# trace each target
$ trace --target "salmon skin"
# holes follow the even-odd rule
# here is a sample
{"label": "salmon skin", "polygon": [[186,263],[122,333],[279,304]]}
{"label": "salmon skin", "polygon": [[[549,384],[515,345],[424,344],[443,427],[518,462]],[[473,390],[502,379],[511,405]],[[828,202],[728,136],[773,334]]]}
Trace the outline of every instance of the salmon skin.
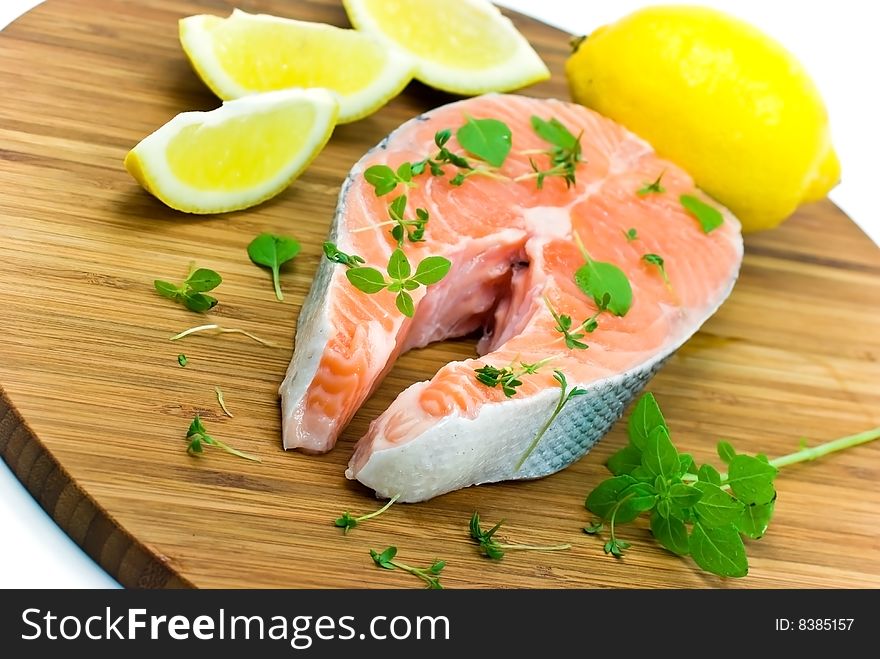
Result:
{"label": "salmon skin", "polygon": [[[419,207],[429,212],[423,242],[404,242],[403,248],[413,266],[428,255],[441,255],[452,261],[451,271],[438,283],[412,291],[416,314],[409,319],[397,309],[393,292],[363,293],[347,280],[345,266],[323,259],[300,315],[293,358],[281,387],[284,448],[320,453],[331,449],[343,429],[403,351],[483,329],[477,358],[442,365],[433,379],[410,386],[374,421],[354,452],[345,475],[374,489],[378,496],[416,502],[474,484],[547,476],[578,460],[611,426],[666,359],[712,315],[732,290],[742,258],[740,224],[729,212],[698,191],[688,173],[657,156],[648,144],[612,121],[584,107],[555,100],[492,94],[445,105],[404,123],[354,165],[342,187],[329,238],[342,252],[358,255],[382,272],[397,244],[386,222],[390,200],[403,193],[408,197],[408,217]],[[463,154],[453,134],[469,117],[500,119],[512,129],[512,150],[496,175],[472,175],[457,187],[449,182],[458,170],[448,165],[444,177],[425,173],[381,198],[363,176],[368,166],[418,161],[436,153],[435,132],[450,128],[453,136],[446,148]],[[600,312],[597,328],[580,339],[588,348],[568,348],[552,314],[570,316],[575,326],[598,312],[596,302],[579,288],[572,275],[586,262],[577,237],[592,260],[613,263],[626,274],[633,292],[631,309],[623,316]],[[582,158],[570,187],[562,177],[547,177],[539,190],[530,161],[547,168],[549,145],[533,131],[531,116],[560,121],[581,142]],[[513,396],[477,380],[475,370],[489,365],[500,368],[543,362],[535,373],[522,375]],[[518,463],[561,399],[556,370],[588,393],[569,400],[522,466]],[[721,212],[724,223],[708,233],[680,201],[681,195],[693,195]],[[662,175],[662,193],[642,189]],[[663,258],[663,269],[643,258],[649,253]]]}

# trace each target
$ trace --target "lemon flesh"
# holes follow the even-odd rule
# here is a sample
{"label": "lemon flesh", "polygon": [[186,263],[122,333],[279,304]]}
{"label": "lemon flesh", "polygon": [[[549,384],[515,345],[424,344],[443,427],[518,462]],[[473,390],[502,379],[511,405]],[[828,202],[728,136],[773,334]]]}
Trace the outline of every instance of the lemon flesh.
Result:
{"label": "lemon flesh", "polygon": [[334,97],[322,89],[278,91],[228,102],[212,112],[191,112],[180,114],[136,145],[125,157],[125,167],[143,187],[172,208],[191,213],[216,213],[247,208],[276,195],[301,173],[328,141],[335,122],[337,107]]}
{"label": "lemon flesh", "polygon": [[550,77],[549,70],[528,42],[496,7],[486,0],[460,0],[454,3],[443,0],[342,0],[354,27],[383,39],[390,45],[405,52],[417,61],[415,78],[429,85],[453,93],[473,95],[496,91],[510,91]]}
{"label": "lemon flesh", "polygon": [[771,228],[788,218],[801,203],[822,198],[840,179],[840,166],[831,144],[827,113],[820,94],[802,66],[782,46],[752,26],[713,9],[671,6],[646,8],[591,33],[567,61],[566,70],[573,99],[616,120],[649,141],[659,153],[687,169],[701,188],[731,209],[742,222],[745,232]]}
{"label": "lemon flesh", "polygon": [[371,114],[400,92],[412,78],[415,63],[400,51],[392,51],[380,40],[367,34],[323,24],[298,21],[267,15],[253,15],[235,9],[228,18],[209,15],[188,16],[180,21],[179,30],[181,44],[197,74],[221,99],[231,100],[255,93],[292,88],[326,88],[335,94],[340,107],[338,122],[347,123]]}

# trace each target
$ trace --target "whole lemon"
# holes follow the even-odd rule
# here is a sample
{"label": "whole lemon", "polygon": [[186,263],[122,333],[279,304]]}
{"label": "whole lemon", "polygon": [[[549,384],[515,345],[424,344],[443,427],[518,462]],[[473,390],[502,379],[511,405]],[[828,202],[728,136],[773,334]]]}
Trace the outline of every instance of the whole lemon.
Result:
{"label": "whole lemon", "polygon": [[699,7],[665,6],[645,8],[598,29],[579,43],[565,65],[573,99],[619,122],[651,143],[658,153],[687,169],[701,188],[732,210],[740,219],[746,232],[776,227],[802,203],[820,199],[839,181],[840,165],[831,144],[827,112],[817,88],[798,61],[778,43],[749,24],[718,11]]}

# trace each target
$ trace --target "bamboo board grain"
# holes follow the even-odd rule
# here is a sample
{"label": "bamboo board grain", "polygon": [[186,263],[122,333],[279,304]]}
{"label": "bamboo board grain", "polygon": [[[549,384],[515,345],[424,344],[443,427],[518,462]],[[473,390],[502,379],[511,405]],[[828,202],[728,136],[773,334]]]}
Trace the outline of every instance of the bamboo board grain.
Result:
{"label": "bamboo board grain", "polygon": [[[405,355],[352,423],[336,450],[319,458],[284,452],[280,446],[276,390],[287,364],[298,310],[317,264],[340,182],[357,158],[403,120],[451,98],[416,83],[373,117],[337,129],[329,145],[300,180],[279,197],[255,209],[223,216],[195,217],[174,213],[143,192],[121,167],[122,156],[142,137],[182,110],[211,109],[219,104],[189,69],[176,39],[176,19],[196,12],[226,13],[234,3],[219,1],[48,0],[0,35],[0,455],[59,524],[125,586],[412,587],[411,577],[374,569],[366,550],[396,544],[407,563],[447,559],[446,587],[880,587],[880,442],[786,471],[779,477],[777,514],[768,537],[749,544],[752,572],[743,580],[721,580],[698,573],[689,562],[655,548],[644,523],[626,532],[634,547],[622,561],[603,556],[599,542],[582,534],[584,494],[606,473],[601,463],[624,442],[621,423],[585,458],[564,472],[536,482],[469,488],[420,505],[401,506],[345,537],[330,522],[343,510],[366,511],[376,506],[369,492],[342,477],[354,440],[404,386],[430,376],[442,362],[474,354],[473,340],[450,341]],[[742,450],[777,455],[793,450],[802,436],[815,442],[880,426],[880,252],[832,203],[822,202],[803,209],[779,230],[749,237],[741,278],[729,300],[648,386],[660,399],[678,445],[701,460],[712,457],[715,440],[725,436]],[[201,319],[152,293],[152,279],[183,277],[191,258],[224,274],[215,320],[257,333],[280,346],[268,349],[239,337],[198,337],[173,345],[167,338]],[[466,540],[466,521],[475,508],[488,520],[508,519],[505,530],[513,540],[573,544],[571,552],[508,555],[501,564],[488,564]],[[303,254],[283,276],[285,303],[275,302],[267,274],[249,263],[244,246],[263,230],[296,234],[304,244]],[[566,34],[517,15],[516,22],[553,68],[553,80],[526,90],[527,94],[568,98],[562,67],[568,48]],[[218,437],[263,457],[262,465],[215,454],[196,460],[185,455],[184,431],[196,411]],[[347,26],[342,8],[333,1],[241,0],[240,8]],[[213,387],[221,386],[235,418],[220,414]],[[178,351],[190,357],[185,370],[176,365]]]}

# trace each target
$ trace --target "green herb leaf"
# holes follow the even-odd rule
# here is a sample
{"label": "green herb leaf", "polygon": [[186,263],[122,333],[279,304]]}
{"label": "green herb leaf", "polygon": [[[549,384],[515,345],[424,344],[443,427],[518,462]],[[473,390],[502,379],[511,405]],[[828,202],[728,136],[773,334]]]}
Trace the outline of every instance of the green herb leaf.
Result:
{"label": "green herb leaf", "polygon": [[689,547],[687,529],[685,525],[682,521],[670,516],[664,517],[658,511],[654,511],[651,516],[650,524],[652,533],[657,540],[663,547],[672,552],[683,556],[689,554]]}
{"label": "green herb leaf", "polygon": [[365,169],[364,177],[367,182],[374,187],[376,196],[382,196],[391,192],[396,189],[400,179],[393,169],[386,165],[374,165]]}
{"label": "green herb leaf", "polygon": [[426,286],[437,283],[444,278],[451,268],[451,262],[446,258],[439,256],[428,256],[419,263],[413,276],[412,279],[418,283]]}
{"label": "green herb leaf", "polygon": [[657,501],[657,494],[654,488],[650,484],[644,483],[635,483],[624,490],[620,495],[619,506],[615,518],[615,523],[627,523],[637,518],[641,513],[653,509]]}
{"label": "green herb leaf", "polygon": [[720,473],[711,465],[705,464],[700,467],[698,474],[697,473],[699,481],[713,484],[717,486],[721,485],[722,481]]}
{"label": "green herb leaf", "polygon": [[636,192],[640,196],[644,196],[650,194],[661,194],[666,191],[665,187],[661,185],[661,180],[666,171],[660,173],[656,180],[650,183],[645,182],[641,188]]}
{"label": "green herb leaf", "polygon": [[381,552],[377,552],[371,548],[369,551],[370,555],[376,565],[384,569],[391,570],[395,567],[392,562],[397,553],[397,548],[393,546],[390,546]]}
{"label": "green herb leaf", "polygon": [[696,523],[689,539],[689,548],[691,556],[698,566],[707,571],[723,577],[744,577],[748,572],[748,563],[743,542],[736,528],[731,524],[713,528],[705,526],[701,523]]}
{"label": "green herb leaf", "polygon": [[738,531],[753,539],[760,539],[765,534],[774,511],[775,501],[771,501],[767,503],[746,505],[740,517],[734,523]]}
{"label": "green herb leaf", "polygon": [[727,483],[738,500],[748,505],[753,504],[767,504],[775,499],[776,493],[773,483],[778,471],[775,467],[762,460],[747,455],[737,454],[729,463]]}
{"label": "green herb leaf", "polygon": [[573,135],[562,123],[555,118],[545,120],[533,114],[530,120],[533,129],[536,134],[544,140],[560,148],[570,150],[578,146],[578,138]]}
{"label": "green herb leaf", "polygon": [[613,454],[608,460],[606,465],[611,473],[615,475],[629,474],[635,469],[641,465],[642,454],[640,449],[632,445],[628,445]]}
{"label": "green herb leaf", "polygon": [[631,228],[624,232],[627,242],[631,242],[638,239],[637,229]]}
{"label": "green herb leaf", "polygon": [[655,476],[661,476],[666,480],[680,475],[681,464],[678,453],[670,439],[668,431],[665,427],[661,426],[651,431],[645,444],[642,454],[642,466]]}
{"label": "green herb leaf", "polygon": [[495,167],[501,167],[510,151],[511,147],[511,131],[507,125],[496,119],[476,119],[468,117],[467,122],[457,130],[456,135],[459,144],[468,152]]}
{"label": "green herb leaf", "polygon": [[607,519],[621,498],[624,491],[638,482],[630,475],[620,475],[602,481],[590,494],[587,498],[585,503],[585,507],[601,519]]}
{"label": "green herb leaf", "polygon": [[717,445],[717,452],[722,461],[729,465],[736,455],[736,451],[730,443],[725,441],[719,441]]}
{"label": "green herb leaf", "polygon": [[401,181],[407,183],[411,181],[413,173],[412,170],[412,164],[409,162],[403,162],[398,168],[396,172],[397,178]]}
{"label": "green herb leaf", "polygon": [[707,528],[714,528],[723,526],[733,523],[742,513],[744,505],[732,497],[718,486],[710,483],[699,481],[690,486],[702,492],[701,497],[694,507],[694,511],[700,523]]}
{"label": "green herb leaf", "polygon": [[188,357],[187,359],[186,355],[182,353],[177,356],[177,360],[178,364],[182,367],[186,366],[188,362]]}
{"label": "green herb leaf", "polygon": [[192,292],[205,292],[210,291],[217,287],[223,281],[219,274],[212,270],[204,268],[199,268],[192,272],[186,280],[185,283]]}
{"label": "green herb leaf", "polygon": [[397,309],[406,317],[413,317],[415,312],[414,301],[411,295],[405,291],[399,291],[395,300]]}
{"label": "green herb leaf", "polygon": [[687,485],[683,483],[674,483],[669,488],[668,497],[673,507],[680,509],[691,508],[699,501],[702,496],[702,492],[698,489],[692,486]]}
{"label": "green herb leaf", "polygon": [[285,263],[293,259],[299,254],[301,247],[298,241],[292,237],[275,235],[268,233],[263,233],[252,239],[247,248],[247,252],[252,262],[258,265],[271,269],[275,294],[279,301],[284,300],[280,285],[280,267]]}
{"label": "green herb leaf", "polygon": [[181,295],[180,289],[175,285],[165,281],[159,280],[155,280],[154,283],[155,290],[164,297],[175,300]]}
{"label": "green herb leaf", "polygon": [[680,453],[679,456],[681,464],[681,469],[680,473],[684,474],[688,474],[688,473],[696,475],[697,472],[694,461],[693,456],[687,453]]}
{"label": "green herb leaf", "polygon": [[193,456],[204,453],[204,445],[213,446],[233,455],[255,462],[261,462],[261,458],[237,450],[216,439],[208,434],[199,416],[197,414],[193,419],[188,429],[186,437],[191,440],[188,445],[187,452]]}
{"label": "green herb leaf", "polygon": [[218,303],[217,299],[207,294],[194,292],[190,292],[183,294],[180,298],[188,309],[197,312],[204,312],[209,310],[214,307]]}
{"label": "green herb leaf", "polygon": [[374,294],[379,292],[386,288],[387,284],[383,275],[377,269],[370,267],[357,267],[346,270],[346,277],[357,289],[369,294]]}
{"label": "green herb leaf", "polygon": [[389,259],[387,269],[388,274],[391,279],[401,281],[409,278],[411,271],[411,266],[405,254],[401,248],[396,248],[392,253]]}
{"label": "green herb leaf", "polygon": [[629,310],[632,304],[632,290],[628,279],[621,269],[610,263],[588,259],[586,264],[582,266],[576,271],[574,279],[580,290],[593,299],[599,309],[608,311],[618,316],[624,316]]}
{"label": "green herb leaf", "polygon": [[646,393],[640,397],[628,420],[628,436],[633,445],[643,451],[650,434],[657,428],[669,429],[653,393]]}
{"label": "green herb leaf", "polygon": [[343,252],[333,243],[328,241],[323,243],[323,251],[327,259],[332,262],[344,265],[350,268],[356,267],[366,262],[363,258],[357,255],[350,255]]}
{"label": "green herb leaf", "polygon": [[696,197],[689,195],[680,195],[680,202],[684,208],[694,216],[698,221],[704,233],[708,233],[717,228],[723,224],[723,215],[715,208],[707,204]]}
{"label": "green herb leaf", "polygon": [[591,535],[595,535],[601,532],[604,528],[604,524],[600,521],[593,521],[584,527],[583,530],[586,534]]}

